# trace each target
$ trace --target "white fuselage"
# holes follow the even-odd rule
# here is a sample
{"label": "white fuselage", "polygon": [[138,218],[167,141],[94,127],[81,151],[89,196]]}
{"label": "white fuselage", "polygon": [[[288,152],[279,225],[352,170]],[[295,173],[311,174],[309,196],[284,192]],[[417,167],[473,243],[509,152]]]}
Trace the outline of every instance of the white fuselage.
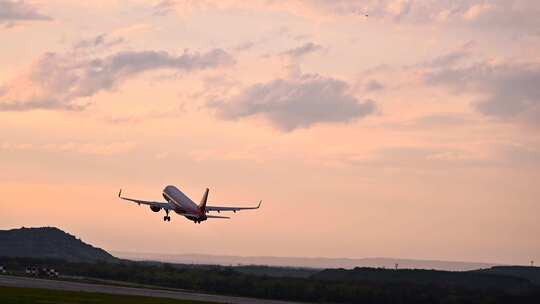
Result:
{"label": "white fuselage", "polygon": [[182,215],[191,220],[195,220],[202,221],[206,220],[206,215],[196,203],[195,203],[181,191],[176,187],[171,185],[167,185],[164,189],[162,194],[165,199],[171,206],[176,213]]}

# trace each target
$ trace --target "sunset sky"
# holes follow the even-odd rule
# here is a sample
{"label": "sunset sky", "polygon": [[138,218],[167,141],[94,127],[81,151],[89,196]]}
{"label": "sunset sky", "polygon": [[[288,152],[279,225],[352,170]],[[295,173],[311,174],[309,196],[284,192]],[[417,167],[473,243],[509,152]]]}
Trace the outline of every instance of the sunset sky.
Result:
{"label": "sunset sky", "polygon": [[[389,257],[527,264],[540,258],[540,0],[323,0],[301,1],[176,0],[12,1],[0,0],[0,229],[54,225],[106,250],[139,252],[326,257]],[[210,187],[209,204],[249,206],[263,200],[262,209],[234,214],[231,220],[208,220],[198,226],[174,214],[171,222],[163,222],[163,215],[116,199],[120,187],[126,196],[161,201],[161,190],[168,184],[176,185],[198,203],[206,187]]]}

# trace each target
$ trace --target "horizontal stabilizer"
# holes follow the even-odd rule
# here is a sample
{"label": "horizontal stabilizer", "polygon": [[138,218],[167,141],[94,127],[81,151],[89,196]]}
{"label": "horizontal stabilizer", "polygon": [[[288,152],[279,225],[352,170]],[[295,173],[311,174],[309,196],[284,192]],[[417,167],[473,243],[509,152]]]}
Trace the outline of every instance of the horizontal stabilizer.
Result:
{"label": "horizontal stabilizer", "polygon": [[211,215],[207,215],[207,218],[215,218],[226,219],[230,219],[230,217],[222,216]]}
{"label": "horizontal stabilizer", "polygon": [[234,212],[244,210],[248,210],[259,209],[262,203],[262,199],[258,204],[257,206],[249,207],[232,207],[212,206],[206,206],[205,212],[215,211],[219,212],[224,211],[230,211]]}

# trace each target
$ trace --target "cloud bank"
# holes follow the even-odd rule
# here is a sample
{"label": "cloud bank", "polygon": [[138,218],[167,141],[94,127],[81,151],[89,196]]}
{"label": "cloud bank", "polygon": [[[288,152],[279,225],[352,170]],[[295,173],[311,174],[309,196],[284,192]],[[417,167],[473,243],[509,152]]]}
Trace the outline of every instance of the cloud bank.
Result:
{"label": "cloud bank", "polygon": [[[234,63],[233,58],[226,52],[220,49],[214,49],[206,52],[190,52],[186,51],[180,55],[176,55],[163,51],[122,51],[105,56],[97,57],[78,52],[69,52],[64,54],[54,53],[46,53],[31,65],[27,72],[6,85],[0,92],[0,111],[22,111],[39,109],[83,110],[89,103],[80,102],[80,98],[92,96],[102,91],[111,91],[127,80],[148,71],[166,69],[187,72],[213,68]],[[105,43],[102,39],[98,38],[82,44],[101,45]]]}
{"label": "cloud bank", "polygon": [[370,100],[362,102],[348,93],[349,85],[344,81],[315,74],[303,74],[294,79],[278,79],[265,83],[257,84],[249,87],[239,94],[226,101],[211,101],[208,106],[216,109],[218,116],[227,120],[233,120],[253,116],[262,116],[278,129],[284,131],[290,131],[300,128],[307,128],[318,123],[332,123],[347,122],[364,117],[373,113],[376,108],[375,103]]}
{"label": "cloud bank", "polygon": [[163,0],[154,6],[154,10],[160,14],[166,14],[174,10],[182,16],[199,10],[236,8],[243,9],[271,10],[312,19],[324,19],[348,16],[357,16],[362,19],[366,13],[370,18],[392,22],[420,24],[425,23],[446,23],[454,25],[475,26],[483,26],[529,30],[536,30],[540,23],[538,16],[540,12],[540,2],[525,0],[432,0],[367,0],[363,1],[353,0],[320,0],[304,1],[300,0],[278,1],[255,0],[249,1],[226,0],[182,1],[176,0]]}
{"label": "cloud bank", "polygon": [[515,63],[511,62],[501,63],[480,62],[462,67],[450,67],[430,72],[425,75],[425,80],[428,84],[444,86],[458,92],[466,92],[475,93],[481,96],[474,105],[477,110],[486,115],[500,119],[523,122],[534,125],[540,126],[540,63]]}
{"label": "cloud bank", "polygon": [[10,24],[14,23],[18,21],[39,20],[51,20],[51,18],[38,12],[37,8],[30,4],[24,1],[20,1],[0,0],[0,24]]}

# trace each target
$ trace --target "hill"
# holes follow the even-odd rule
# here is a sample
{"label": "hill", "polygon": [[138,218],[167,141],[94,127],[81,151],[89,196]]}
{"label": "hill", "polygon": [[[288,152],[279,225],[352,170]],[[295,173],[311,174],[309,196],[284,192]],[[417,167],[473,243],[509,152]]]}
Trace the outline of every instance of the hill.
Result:
{"label": "hill", "polygon": [[7,230],[0,230],[0,256],[9,257],[49,258],[55,259],[59,259],[76,262],[88,262],[103,261],[112,262],[117,260],[116,258],[101,248],[97,248],[85,243],[73,236],[57,228],[49,227],[43,227],[41,228],[26,228]]}

